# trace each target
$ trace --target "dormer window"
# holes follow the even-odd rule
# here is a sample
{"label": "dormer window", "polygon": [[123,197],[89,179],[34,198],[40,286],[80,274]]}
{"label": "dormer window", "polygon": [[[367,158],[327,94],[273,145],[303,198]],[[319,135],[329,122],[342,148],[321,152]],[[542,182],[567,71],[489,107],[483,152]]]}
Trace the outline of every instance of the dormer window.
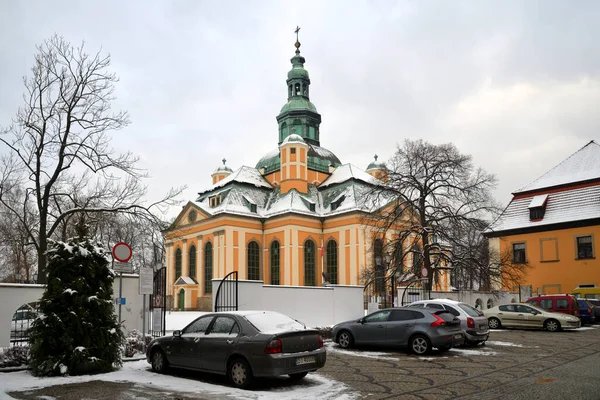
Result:
{"label": "dormer window", "polygon": [[331,203],[331,211],[334,211],[339,208],[340,204],[341,205],[345,198],[345,195],[341,195],[332,202]]}
{"label": "dormer window", "polygon": [[209,203],[211,208],[213,208],[218,206],[221,204],[222,198],[220,194],[218,195],[217,195],[209,197]]}
{"label": "dormer window", "polygon": [[252,213],[257,213],[257,204],[250,199],[246,196],[242,196],[244,204],[245,204]]}
{"label": "dormer window", "polygon": [[548,198],[548,194],[534,196],[530,203],[528,207],[530,214],[530,220],[535,221],[543,219],[544,216]]}

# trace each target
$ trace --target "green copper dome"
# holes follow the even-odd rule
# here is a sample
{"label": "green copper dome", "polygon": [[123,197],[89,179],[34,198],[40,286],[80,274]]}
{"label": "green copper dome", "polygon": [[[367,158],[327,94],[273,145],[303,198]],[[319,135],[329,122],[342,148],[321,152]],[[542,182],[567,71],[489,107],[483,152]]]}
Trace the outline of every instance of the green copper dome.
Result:
{"label": "green copper dome", "polygon": [[216,168],[213,174],[216,173],[230,173],[234,171],[230,168],[230,167],[226,165],[226,160],[225,158],[221,160],[223,164]]}
{"label": "green copper dome", "polygon": [[307,99],[302,97],[293,97],[281,108],[280,114],[290,111],[297,110],[307,110],[317,112],[315,105]]}
{"label": "green copper dome", "polygon": [[290,143],[305,143],[304,139],[300,136],[296,134],[292,134],[288,136],[287,136],[285,140],[281,143],[283,144]]}
{"label": "green copper dome", "polygon": [[385,169],[386,167],[385,163],[381,161],[378,161],[378,156],[376,153],[374,156],[374,161],[371,162],[367,167],[366,171],[374,170]]}

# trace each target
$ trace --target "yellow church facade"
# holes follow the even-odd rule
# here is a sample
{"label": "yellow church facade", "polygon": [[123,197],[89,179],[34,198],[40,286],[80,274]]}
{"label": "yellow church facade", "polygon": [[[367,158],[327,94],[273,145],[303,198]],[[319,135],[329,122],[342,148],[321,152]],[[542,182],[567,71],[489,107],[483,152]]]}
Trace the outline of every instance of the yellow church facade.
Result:
{"label": "yellow church facade", "polygon": [[[342,164],[335,154],[320,146],[320,128],[321,116],[309,99],[310,78],[304,67],[305,59],[299,52],[300,43],[296,41],[296,51],[286,82],[288,98],[277,117],[278,129],[277,148],[260,158],[255,167],[243,166],[234,171],[225,162],[212,173],[212,185],[201,191],[196,199],[186,204],[170,228],[164,232],[166,243],[167,295],[172,298],[172,308],[211,310],[212,281],[237,270],[238,279],[261,281],[266,285],[307,286],[364,284],[365,271],[372,271],[383,258],[383,245],[375,246],[375,241],[384,242],[389,239],[365,222],[369,212],[387,206],[382,200],[379,204],[365,201],[369,193],[386,181],[386,166],[376,159],[364,170],[350,164]],[[439,282],[445,282],[441,290],[449,290],[449,279],[445,277]]]}

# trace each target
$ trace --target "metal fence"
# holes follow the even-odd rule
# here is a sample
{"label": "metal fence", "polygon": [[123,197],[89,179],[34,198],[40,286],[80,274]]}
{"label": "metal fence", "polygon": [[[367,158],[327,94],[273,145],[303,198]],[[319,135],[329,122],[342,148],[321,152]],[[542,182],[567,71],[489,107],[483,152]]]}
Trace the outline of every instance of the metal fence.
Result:
{"label": "metal fence", "polygon": [[14,312],[11,322],[10,341],[10,346],[21,346],[29,343],[28,331],[33,325],[34,320],[39,316],[39,303],[29,303],[22,306]]}

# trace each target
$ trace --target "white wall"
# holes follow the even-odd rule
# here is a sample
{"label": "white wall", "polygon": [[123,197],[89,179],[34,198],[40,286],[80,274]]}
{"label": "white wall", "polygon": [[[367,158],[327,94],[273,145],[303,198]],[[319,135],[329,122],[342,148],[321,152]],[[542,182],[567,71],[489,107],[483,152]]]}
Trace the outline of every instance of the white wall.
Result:
{"label": "white wall", "polygon": [[[434,291],[430,292],[430,299],[449,299],[463,302],[475,307],[478,299],[481,300],[482,308],[487,309],[488,303],[491,299],[491,306],[506,304],[513,302],[519,302],[519,293],[517,292],[500,291],[496,292],[485,292],[470,290],[461,290],[463,291],[449,292],[438,292]],[[398,287],[398,298],[401,302],[406,287]],[[529,297],[522,295],[520,300],[524,301]]]}
{"label": "white wall", "polygon": [[[327,327],[343,321],[364,317],[363,304],[363,286],[349,286],[333,285],[325,287],[286,286],[264,285],[262,281],[248,281],[240,280],[238,288],[239,310],[266,310],[280,312],[298,320],[312,327]],[[213,306],[215,303],[216,293],[220,283],[221,279],[213,279]]]}
{"label": "white wall", "polygon": [[[42,296],[45,289],[45,285],[29,284],[8,284],[0,283],[0,314],[0,347],[8,347],[10,344],[10,330],[13,313],[24,304],[38,301]],[[121,306],[121,319],[123,322],[125,332],[129,332],[133,329],[137,329],[141,331],[143,326],[142,321],[143,316],[142,311],[142,296],[138,294],[138,275],[123,274],[123,293],[122,297],[126,297],[126,304]],[[119,296],[119,277],[114,279],[113,288],[115,298]],[[118,307],[115,303],[115,313],[118,317]],[[147,295],[146,308],[148,311],[148,297]],[[148,323],[148,314],[146,318]]]}

